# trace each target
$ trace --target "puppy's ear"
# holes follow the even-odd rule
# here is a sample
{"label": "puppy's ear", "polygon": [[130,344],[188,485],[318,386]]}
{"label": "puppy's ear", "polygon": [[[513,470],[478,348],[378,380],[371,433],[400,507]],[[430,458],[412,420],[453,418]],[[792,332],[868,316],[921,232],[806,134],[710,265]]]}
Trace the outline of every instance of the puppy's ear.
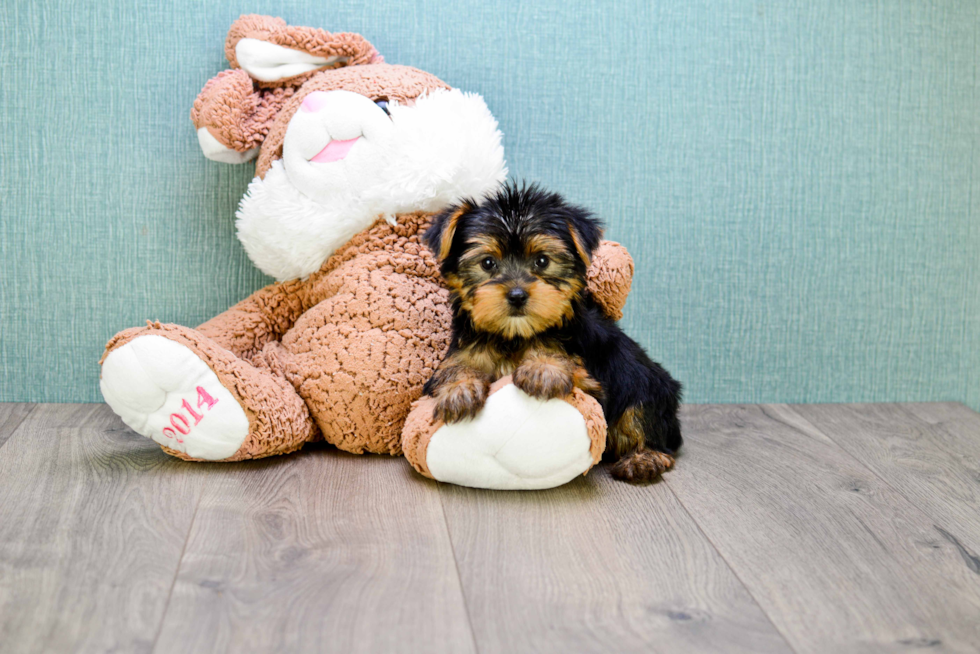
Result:
{"label": "puppy's ear", "polygon": [[569,207],[566,222],[577,254],[584,264],[586,269],[590,266],[593,253],[598,248],[603,232],[602,224],[592,213],[582,207]]}
{"label": "puppy's ear", "polygon": [[432,224],[423,236],[423,242],[436,256],[440,262],[444,262],[449,256],[457,229],[463,216],[473,209],[471,201],[463,200],[460,204],[450,207],[435,217]]}

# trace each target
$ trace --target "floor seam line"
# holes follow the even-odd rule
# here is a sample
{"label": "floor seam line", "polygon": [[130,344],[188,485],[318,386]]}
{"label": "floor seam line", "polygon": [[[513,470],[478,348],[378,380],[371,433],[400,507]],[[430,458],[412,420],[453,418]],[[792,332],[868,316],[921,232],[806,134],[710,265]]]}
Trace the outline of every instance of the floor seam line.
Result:
{"label": "floor seam line", "polygon": [[169,609],[174,589],[181,569],[183,565],[184,558],[191,535],[196,522],[196,518],[200,505],[203,500],[205,490],[207,485],[202,483],[201,494],[195,507],[185,540],[183,544],[165,604],[157,631],[154,637],[151,654],[156,652],[158,643]]}
{"label": "floor seam line", "polygon": [[790,641],[787,635],[780,629],[752,591],[725,556],[688,509],[678,494],[670,484],[665,476],[664,482],[683,510],[693,523],[699,532],[718,555],[765,617],[792,652],[799,654],[798,650]]}
{"label": "floor seam line", "polygon": [[14,437],[25,423],[33,414],[42,403],[32,403],[31,407],[27,412],[13,428],[10,433],[0,444],[0,448],[1,448]]}
{"label": "floor seam line", "polygon": [[469,606],[463,584],[456,553],[455,548],[450,531],[441,489],[437,489],[437,496],[439,499],[440,507],[443,517],[446,534],[449,543],[455,569],[465,612],[468,626],[475,653],[479,654],[479,647],[475,636],[472,618],[470,613]]}

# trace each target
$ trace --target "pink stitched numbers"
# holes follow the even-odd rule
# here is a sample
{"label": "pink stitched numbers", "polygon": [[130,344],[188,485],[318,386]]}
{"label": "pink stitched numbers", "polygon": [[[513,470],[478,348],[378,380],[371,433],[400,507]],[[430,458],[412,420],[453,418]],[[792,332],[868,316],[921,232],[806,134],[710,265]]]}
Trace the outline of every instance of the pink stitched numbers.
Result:
{"label": "pink stitched numbers", "polygon": [[[194,421],[192,426],[190,421],[181,413],[172,413],[170,416],[170,422],[173,428],[166,427],[162,430],[164,436],[175,440],[179,443],[184,443],[183,439],[178,434],[185,436],[189,434],[193,426],[197,425],[206,417],[201,413],[197,413],[191,406],[187,399],[183,399],[182,406]],[[206,407],[208,412],[218,401],[208,394],[202,386],[196,387],[197,395],[197,410]]]}

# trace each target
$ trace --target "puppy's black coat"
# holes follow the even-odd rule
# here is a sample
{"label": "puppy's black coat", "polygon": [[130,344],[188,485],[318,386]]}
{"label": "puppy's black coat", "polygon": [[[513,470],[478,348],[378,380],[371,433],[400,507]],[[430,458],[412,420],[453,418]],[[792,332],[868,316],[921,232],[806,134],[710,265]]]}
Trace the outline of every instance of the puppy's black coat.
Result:
{"label": "puppy's black coat", "polygon": [[423,239],[441,261],[441,271],[452,291],[453,334],[449,353],[423,391],[437,398],[436,417],[451,421],[474,415],[484,402],[491,381],[512,373],[516,384],[531,395],[544,398],[565,396],[576,385],[599,399],[608,425],[606,456],[617,460],[612,475],[633,482],[650,481],[673,465],[672,455],[682,444],[678,413],[682,385],[609,319],[587,290],[586,272],[603,233],[599,221],[586,209],[567,203],[560,195],[543,191],[537,186],[508,186],[481,203],[466,201],[438,215]]}
{"label": "puppy's black coat", "polygon": [[608,424],[616,425],[630,407],[642,406],[645,442],[648,448],[674,455],[683,442],[677,415],[683,387],[658,363],[650,359],[641,346],[623,332],[615,322],[607,318],[591,298],[587,296],[575,310],[575,318],[557,331],[570,353],[581,356],[590,375],[598,381],[603,391],[600,401]]}

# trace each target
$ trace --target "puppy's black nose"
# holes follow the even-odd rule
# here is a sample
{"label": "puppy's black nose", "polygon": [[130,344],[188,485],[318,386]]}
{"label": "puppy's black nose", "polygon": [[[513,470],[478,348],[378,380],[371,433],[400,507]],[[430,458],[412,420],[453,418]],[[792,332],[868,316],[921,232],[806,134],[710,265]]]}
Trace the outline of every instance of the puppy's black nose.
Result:
{"label": "puppy's black nose", "polygon": [[524,306],[528,299],[529,295],[527,291],[520,287],[516,287],[509,290],[506,295],[508,303],[514,308],[520,308]]}

